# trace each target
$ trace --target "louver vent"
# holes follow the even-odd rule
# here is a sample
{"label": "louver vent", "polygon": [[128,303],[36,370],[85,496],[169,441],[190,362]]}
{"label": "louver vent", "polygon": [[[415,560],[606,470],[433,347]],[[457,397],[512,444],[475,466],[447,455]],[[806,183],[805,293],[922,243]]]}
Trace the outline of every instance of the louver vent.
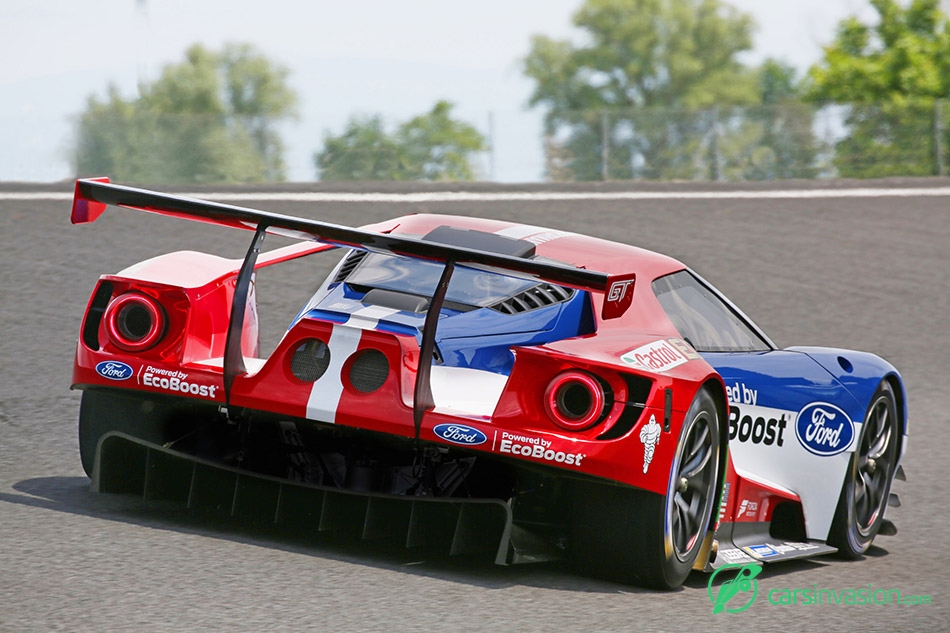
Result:
{"label": "louver vent", "polygon": [[347,255],[345,260],[334,279],[333,283],[344,281],[368,253],[368,251],[353,250]]}
{"label": "louver vent", "polygon": [[517,314],[537,309],[566,301],[574,296],[574,289],[561,287],[553,284],[543,283],[490,306],[490,308],[505,314]]}

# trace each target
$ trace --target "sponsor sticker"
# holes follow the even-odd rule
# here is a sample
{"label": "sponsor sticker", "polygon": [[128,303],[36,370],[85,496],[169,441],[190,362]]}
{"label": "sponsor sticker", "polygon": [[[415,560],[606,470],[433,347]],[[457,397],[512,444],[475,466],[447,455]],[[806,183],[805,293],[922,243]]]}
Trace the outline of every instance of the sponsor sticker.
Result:
{"label": "sponsor sticker", "polygon": [[758,510],[758,502],[749,500],[744,498],[741,502],[738,510],[736,516],[737,519],[745,514],[748,516],[753,516]]}
{"label": "sponsor sticker", "polygon": [[141,384],[184,395],[189,395],[214,399],[218,385],[203,385],[189,380],[189,374],[179,371],[147,366],[141,375]]}
{"label": "sponsor sticker", "polygon": [[818,544],[799,542],[785,542],[784,545],[792,547],[797,550],[801,551],[805,551],[819,548]]}
{"label": "sponsor sticker", "polygon": [[629,351],[621,355],[621,360],[634,367],[645,371],[663,373],[690,361],[689,357],[681,351],[668,340],[659,340]]}
{"label": "sponsor sticker", "polygon": [[678,349],[684,356],[690,360],[696,360],[700,358],[700,356],[691,345],[684,340],[679,338],[672,338],[667,340]]}
{"label": "sponsor sticker", "polygon": [[844,411],[832,404],[819,402],[810,404],[804,407],[798,415],[796,426],[796,434],[799,441],[805,449],[814,454],[821,456],[830,456],[838,454],[846,450],[851,444],[854,437],[854,426],[848,415]]}
{"label": "sponsor sticker", "polygon": [[755,558],[760,559],[779,555],[779,553],[768,544],[762,544],[760,545],[756,545],[744,547],[742,549]]}
{"label": "sponsor sticker", "polygon": [[437,436],[446,441],[457,444],[473,446],[482,444],[487,441],[487,436],[481,431],[475,428],[460,424],[452,424],[446,423],[437,425],[432,429]]}
{"label": "sponsor sticker", "polygon": [[[784,445],[784,435],[788,420],[785,412],[776,415],[770,415],[773,411],[761,407],[747,406],[739,407],[732,404],[729,408],[728,424],[730,441],[780,447]],[[789,417],[794,414],[788,413]]]}
{"label": "sponsor sticker", "polygon": [[659,442],[662,429],[656,421],[655,416],[651,415],[649,422],[642,427],[639,435],[640,439],[644,446],[644,450],[643,473],[646,474],[655,452],[655,447]]}
{"label": "sponsor sticker", "polygon": [[746,553],[740,549],[735,548],[731,549],[718,550],[717,557],[729,563],[744,563],[753,561],[754,559]]}
{"label": "sponsor sticker", "polygon": [[553,463],[579,467],[586,454],[563,451],[552,449],[552,441],[542,438],[503,431],[498,446],[498,453],[526,457]]}
{"label": "sponsor sticker", "polygon": [[95,368],[97,373],[101,376],[110,380],[123,381],[128,379],[133,376],[134,372],[133,368],[124,362],[116,361],[102,361],[97,364]]}
{"label": "sponsor sticker", "polygon": [[729,496],[730,492],[730,483],[726,482],[723,489],[720,502],[719,513],[717,520],[717,523],[721,521],[725,513],[728,503]]}

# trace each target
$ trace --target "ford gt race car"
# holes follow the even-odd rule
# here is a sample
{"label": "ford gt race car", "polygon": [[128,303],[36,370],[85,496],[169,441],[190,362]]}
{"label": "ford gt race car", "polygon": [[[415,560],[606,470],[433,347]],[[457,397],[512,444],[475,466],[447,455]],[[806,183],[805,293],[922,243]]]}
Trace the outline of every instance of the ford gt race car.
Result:
{"label": "ford gt race car", "polygon": [[[893,366],[869,353],[813,347],[779,348],[718,290],[682,263],[644,249],[567,232],[505,222],[443,215],[411,215],[359,229],[85,179],[77,181],[71,221],[90,224],[109,204],[247,230],[254,234],[244,260],[194,252],[169,253],[101,277],[93,290],[79,333],[72,387],[83,390],[79,419],[80,461],[98,491],[130,493],[315,532],[331,531],[454,555],[488,554],[499,565],[569,557],[582,572],[656,588],[677,588],[693,569],[711,571],[728,563],[773,562],[831,553],[860,558],[878,534],[897,531],[884,514],[906,445],[907,405],[902,380]],[[296,316],[271,354],[260,353],[255,271],[335,249],[343,257]],[[296,239],[292,244],[264,252],[261,245],[267,233]]]}

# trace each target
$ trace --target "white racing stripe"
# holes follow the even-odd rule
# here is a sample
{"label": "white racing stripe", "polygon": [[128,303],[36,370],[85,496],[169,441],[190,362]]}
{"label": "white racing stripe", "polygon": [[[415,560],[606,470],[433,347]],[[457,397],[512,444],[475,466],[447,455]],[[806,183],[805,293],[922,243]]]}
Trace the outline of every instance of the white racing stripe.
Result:
{"label": "white racing stripe", "polygon": [[322,377],[313,384],[307,405],[306,418],[335,424],[335,418],[340,399],[343,391],[342,376],[342,367],[345,361],[355,352],[362,337],[362,330],[342,325],[334,325],[328,343],[330,354],[330,363]]}
{"label": "white racing stripe", "polygon": [[[398,203],[443,202],[480,202],[615,200],[702,200],[729,199],[814,199],[827,198],[950,197],[950,187],[926,188],[867,188],[707,191],[645,191],[577,192],[546,191],[530,192],[473,192],[459,191],[403,193],[291,192],[261,192],[255,193],[209,192],[182,193],[173,195],[220,201],[327,202],[375,202]],[[0,192],[0,201],[72,201],[72,193],[56,192]]]}
{"label": "white racing stripe", "polygon": [[330,362],[323,376],[313,384],[307,405],[306,418],[335,423],[335,417],[343,390],[342,375],[342,367],[345,362],[356,350],[362,337],[362,330],[371,330],[375,328],[379,320],[398,312],[398,310],[379,306],[368,306],[352,312],[346,324],[334,324],[328,344],[330,352]]}
{"label": "white racing stripe", "polygon": [[350,327],[370,330],[375,329],[379,321],[399,312],[399,310],[381,306],[372,306],[372,305],[353,311],[350,315],[345,324]]}
{"label": "white racing stripe", "polygon": [[509,377],[488,371],[457,367],[433,365],[430,376],[430,386],[437,410],[442,410],[446,413],[459,412],[489,418],[493,414]]}

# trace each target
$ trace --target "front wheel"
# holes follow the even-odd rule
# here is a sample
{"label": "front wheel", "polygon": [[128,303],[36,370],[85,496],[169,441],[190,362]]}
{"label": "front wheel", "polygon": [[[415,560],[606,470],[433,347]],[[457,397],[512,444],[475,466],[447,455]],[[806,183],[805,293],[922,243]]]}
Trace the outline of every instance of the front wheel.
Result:
{"label": "front wheel", "polygon": [[572,548],[575,561],[582,571],[616,580],[659,589],[673,589],[684,582],[697,558],[712,520],[720,482],[722,453],[719,415],[712,396],[705,388],[699,392],[687,412],[672,464],[666,495],[608,485],[586,484],[577,487],[574,500]]}
{"label": "front wheel", "polygon": [[871,400],[856,448],[851,458],[828,539],[828,543],[838,548],[840,556],[849,559],[858,558],[868,550],[882,523],[891,485],[896,469],[898,454],[899,429],[896,402],[893,389],[885,380],[878,388]]}

